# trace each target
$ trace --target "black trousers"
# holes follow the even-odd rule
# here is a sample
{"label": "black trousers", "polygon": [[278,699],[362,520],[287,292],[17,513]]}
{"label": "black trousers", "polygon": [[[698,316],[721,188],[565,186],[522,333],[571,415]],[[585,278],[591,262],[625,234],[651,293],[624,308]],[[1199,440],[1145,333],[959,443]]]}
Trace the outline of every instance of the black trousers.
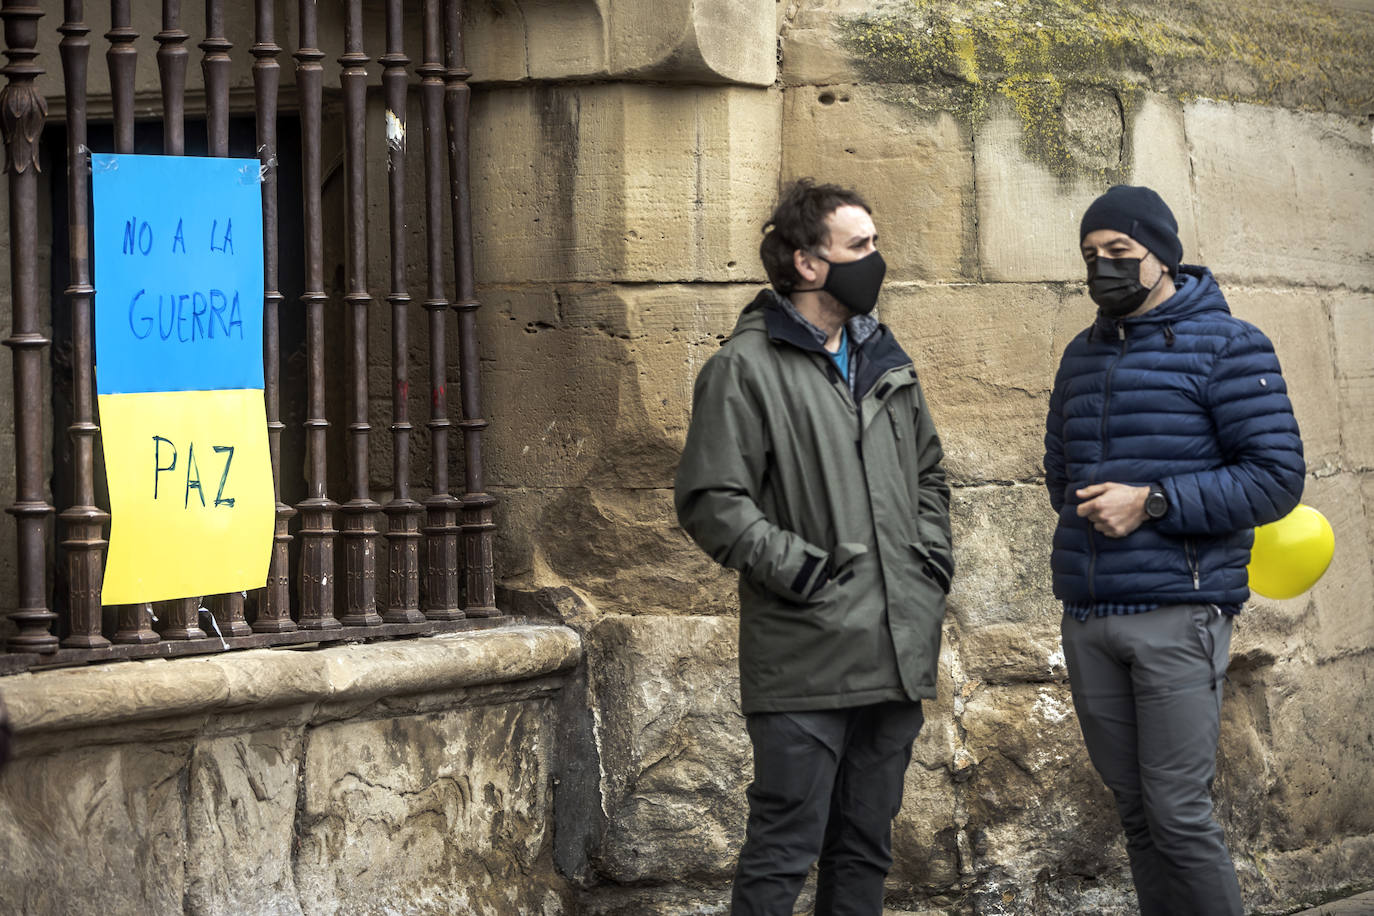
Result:
{"label": "black trousers", "polygon": [[815,916],[879,916],[883,908],[883,883],[891,864],[891,823],[901,806],[904,776],[923,718],[920,702],[891,702],[840,710],[750,714],[746,721],[754,752],[754,779],[747,792],[749,811],[747,832],[737,868],[732,898],[733,916],[790,916],[811,864],[819,859]]}

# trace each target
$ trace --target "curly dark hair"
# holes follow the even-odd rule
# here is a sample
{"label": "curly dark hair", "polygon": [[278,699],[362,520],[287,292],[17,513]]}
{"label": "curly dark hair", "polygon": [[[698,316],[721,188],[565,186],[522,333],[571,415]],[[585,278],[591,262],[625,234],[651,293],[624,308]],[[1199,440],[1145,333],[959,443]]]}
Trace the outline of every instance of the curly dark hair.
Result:
{"label": "curly dark hair", "polygon": [[812,178],[801,178],[786,186],[772,214],[763,226],[764,237],[760,245],[760,256],[770,282],[779,295],[788,295],[801,280],[793,263],[794,250],[814,251],[825,241],[828,233],[825,219],[839,207],[848,205],[859,206],[871,214],[871,208],[856,191],[832,184],[816,184]]}

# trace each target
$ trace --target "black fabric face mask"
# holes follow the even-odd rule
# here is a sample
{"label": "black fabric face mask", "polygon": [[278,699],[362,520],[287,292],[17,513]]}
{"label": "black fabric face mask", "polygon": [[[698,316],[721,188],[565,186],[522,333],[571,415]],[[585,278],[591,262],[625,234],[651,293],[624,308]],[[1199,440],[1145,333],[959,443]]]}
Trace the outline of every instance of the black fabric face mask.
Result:
{"label": "black fabric face mask", "polygon": [[886,270],[886,265],[879,252],[875,251],[856,261],[839,263],[826,261],[830,266],[826,280],[821,289],[827,292],[853,312],[862,315],[870,313],[876,305]]}
{"label": "black fabric face mask", "polygon": [[1110,258],[1096,257],[1087,264],[1089,294],[1103,315],[1112,318],[1121,318],[1138,309],[1152,291],[1139,282],[1141,258]]}

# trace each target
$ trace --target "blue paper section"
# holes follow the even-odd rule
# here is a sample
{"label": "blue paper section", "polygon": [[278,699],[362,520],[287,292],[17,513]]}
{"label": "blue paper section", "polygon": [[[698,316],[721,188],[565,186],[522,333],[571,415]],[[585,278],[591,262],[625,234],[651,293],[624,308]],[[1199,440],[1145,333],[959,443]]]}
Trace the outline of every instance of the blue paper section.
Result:
{"label": "blue paper section", "polygon": [[92,154],[93,177],[96,376],[98,394],[263,388],[262,329],[263,269],[260,163],[255,159]]}

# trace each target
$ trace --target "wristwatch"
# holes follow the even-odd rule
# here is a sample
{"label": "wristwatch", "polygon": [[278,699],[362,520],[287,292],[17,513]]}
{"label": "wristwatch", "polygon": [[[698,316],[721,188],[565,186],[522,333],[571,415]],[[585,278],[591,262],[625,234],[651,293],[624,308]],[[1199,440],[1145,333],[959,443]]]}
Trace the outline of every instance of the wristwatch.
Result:
{"label": "wristwatch", "polygon": [[1169,507],[1168,499],[1161,485],[1153,482],[1149,487],[1149,491],[1144,504],[1146,515],[1151,520],[1159,520],[1165,516]]}

